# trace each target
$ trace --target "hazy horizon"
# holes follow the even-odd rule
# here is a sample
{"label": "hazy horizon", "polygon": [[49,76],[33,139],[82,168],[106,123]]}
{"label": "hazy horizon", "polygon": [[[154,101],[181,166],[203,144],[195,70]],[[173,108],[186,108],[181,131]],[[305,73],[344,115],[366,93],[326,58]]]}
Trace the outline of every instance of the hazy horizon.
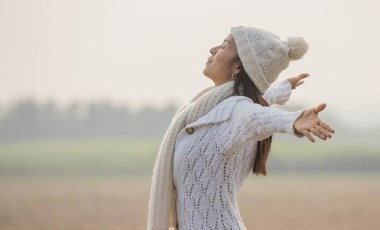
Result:
{"label": "hazy horizon", "polygon": [[147,105],[161,107],[169,103],[183,104],[199,91],[213,84],[202,72],[211,47],[220,44],[227,35],[231,26],[242,24],[259,26],[276,33],[284,39],[289,36],[302,36],[310,43],[310,49],[303,59],[290,63],[290,67],[280,75],[279,80],[304,72],[309,72],[311,76],[292,96],[290,104],[301,104],[309,107],[325,101],[328,105],[327,110],[339,119],[356,127],[380,127],[380,90],[376,89],[380,82],[380,70],[376,67],[380,45],[376,42],[380,37],[380,29],[376,23],[380,20],[377,10],[380,4],[371,0],[331,1],[303,1],[299,0],[283,1],[196,1],[189,2],[167,1],[130,1],[112,0],[84,1],[0,0],[0,106],[6,106],[20,98],[32,97],[42,102],[52,100],[64,106],[74,101],[89,101],[100,99],[137,108]]}

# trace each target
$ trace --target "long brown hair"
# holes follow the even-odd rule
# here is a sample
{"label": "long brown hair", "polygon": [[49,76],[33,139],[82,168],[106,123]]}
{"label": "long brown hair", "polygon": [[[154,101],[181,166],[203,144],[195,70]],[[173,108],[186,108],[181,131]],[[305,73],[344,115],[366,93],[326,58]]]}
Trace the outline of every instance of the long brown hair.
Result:
{"label": "long brown hair", "polygon": [[[257,88],[247,74],[243,67],[241,65],[240,69],[241,68],[235,80],[234,87],[235,94],[244,96],[248,97],[252,99],[254,103],[257,103],[263,106],[269,106],[269,105],[262,96]],[[267,174],[266,163],[269,153],[271,147],[272,139],[272,135],[264,140],[258,141],[256,149],[256,155],[254,163],[254,166],[252,170],[254,174],[258,175],[262,174],[266,176]]]}

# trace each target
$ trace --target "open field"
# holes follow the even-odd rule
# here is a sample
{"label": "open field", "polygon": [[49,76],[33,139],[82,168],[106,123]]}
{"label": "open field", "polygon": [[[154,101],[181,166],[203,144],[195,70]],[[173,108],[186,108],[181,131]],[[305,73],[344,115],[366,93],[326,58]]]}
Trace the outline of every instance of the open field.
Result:
{"label": "open field", "polygon": [[[0,180],[0,230],[105,230],[145,229],[150,184],[148,179],[142,179],[136,180],[118,177],[101,177],[95,178],[65,177],[55,178],[49,177],[2,178]],[[380,229],[379,215],[380,211],[380,175],[291,176],[283,176],[255,177],[251,175],[244,185],[239,197],[240,210],[247,229],[288,230],[306,229],[311,230],[355,230],[359,229],[374,230]]]}
{"label": "open field", "polygon": [[[145,229],[150,185],[149,180],[160,140],[124,139],[103,139],[81,140],[73,140],[6,142],[0,143],[0,230],[98,230]],[[380,213],[380,149],[371,145],[338,143],[333,142],[314,145],[306,142],[297,141],[292,143],[277,141],[273,146],[268,165],[269,171],[268,177],[255,177],[252,173],[243,187],[239,197],[239,203],[242,217],[248,229],[285,230],[322,230],[380,229],[379,217]]]}
{"label": "open field", "polygon": [[[73,140],[49,140],[14,142],[0,142],[0,175],[79,175],[97,175],[146,176],[150,176],[161,139],[75,139]],[[292,141],[276,140],[272,146],[272,150],[269,156],[268,167],[276,171],[292,171],[296,170],[307,171],[322,171],[326,170],[335,171],[345,171],[356,170],[368,172],[380,172],[380,147],[365,144],[330,142],[324,142],[313,144],[306,141],[296,139]]]}

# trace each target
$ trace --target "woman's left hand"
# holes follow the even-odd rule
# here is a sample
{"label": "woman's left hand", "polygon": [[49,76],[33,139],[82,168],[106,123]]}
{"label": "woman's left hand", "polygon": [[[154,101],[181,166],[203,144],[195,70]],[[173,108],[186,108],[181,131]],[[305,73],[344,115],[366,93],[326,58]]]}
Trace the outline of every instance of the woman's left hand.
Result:
{"label": "woman's left hand", "polygon": [[296,132],[303,134],[312,142],[315,142],[315,139],[312,137],[311,133],[316,136],[323,140],[325,140],[328,138],[332,138],[332,134],[336,133],[335,132],[328,124],[324,122],[318,117],[318,113],[325,109],[326,108],[326,104],[321,104],[316,107],[304,111],[300,117],[294,122],[294,128]]}
{"label": "woman's left hand", "polygon": [[296,87],[304,83],[303,79],[309,76],[309,74],[307,73],[302,73],[297,76],[293,77],[287,79],[290,83],[292,87],[292,89],[296,89]]}

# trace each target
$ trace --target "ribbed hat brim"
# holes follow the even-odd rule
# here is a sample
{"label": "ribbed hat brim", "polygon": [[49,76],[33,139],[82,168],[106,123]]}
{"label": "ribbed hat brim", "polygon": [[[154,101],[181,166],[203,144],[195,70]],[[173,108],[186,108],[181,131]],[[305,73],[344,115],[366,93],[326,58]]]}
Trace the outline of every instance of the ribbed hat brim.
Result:
{"label": "ribbed hat brim", "polygon": [[250,41],[246,31],[247,29],[242,25],[240,26],[233,26],[230,30],[234,38],[237,48],[238,55],[242,63],[244,69],[248,75],[260,92],[262,94],[264,94],[266,90],[270,87],[270,84],[265,77],[262,71],[259,63],[256,56],[254,46]]}

